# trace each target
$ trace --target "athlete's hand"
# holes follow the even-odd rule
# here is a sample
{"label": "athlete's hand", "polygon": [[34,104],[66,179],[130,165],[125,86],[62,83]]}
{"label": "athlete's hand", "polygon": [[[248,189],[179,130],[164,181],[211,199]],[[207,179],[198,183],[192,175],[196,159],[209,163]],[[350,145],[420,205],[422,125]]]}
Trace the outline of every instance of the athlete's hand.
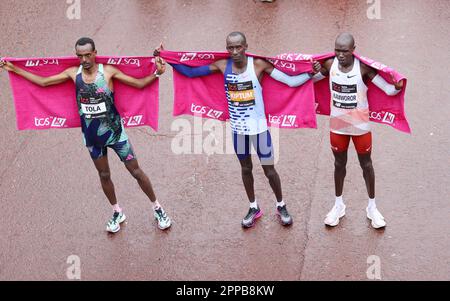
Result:
{"label": "athlete's hand", "polygon": [[321,68],[322,68],[321,64],[317,61],[313,61],[312,64],[313,62],[313,73],[316,74],[319,72],[320,72]]}
{"label": "athlete's hand", "polygon": [[155,48],[153,55],[153,56],[158,57],[160,56],[160,51],[163,51],[164,49],[162,41],[159,46],[157,47],[159,48]]}
{"label": "athlete's hand", "polygon": [[404,84],[404,80],[401,80],[397,82],[396,81],[393,74],[391,72],[391,79],[394,84],[396,90],[401,90],[403,88]]}
{"label": "athlete's hand", "polygon": [[14,65],[10,62],[8,62],[2,59],[0,59],[0,68],[1,68],[7,71],[14,71],[15,69]]}
{"label": "athlete's hand", "polygon": [[161,57],[157,56],[155,60],[157,68],[157,73],[160,75],[164,73],[166,69],[166,63]]}

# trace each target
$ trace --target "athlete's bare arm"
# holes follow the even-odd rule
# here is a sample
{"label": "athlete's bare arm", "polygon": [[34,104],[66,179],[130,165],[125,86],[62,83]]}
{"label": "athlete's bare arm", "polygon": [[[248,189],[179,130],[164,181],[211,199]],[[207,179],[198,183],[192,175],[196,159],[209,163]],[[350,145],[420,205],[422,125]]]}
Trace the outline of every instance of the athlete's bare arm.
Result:
{"label": "athlete's bare arm", "polygon": [[364,80],[367,81],[371,81],[377,74],[376,70],[368,66],[362,62],[360,62],[360,66],[361,74]]}
{"label": "athlete's bare arm", "polygon": [[[271,63],[266,60],[258,58],[254,60],[255,69],[258,79],[261,79],[262,73],[263,72],[264,72],[270,75],[274,69],[274,67]],[[313,64],[313,69],[312,74],[319,72],[321,67],[319,62],[314,61]]]}
{"label": "athlete's bare arm", "polygon": [[258,58],[255,58],[254,61],[255,73],[259,80],[261,80],[263,73],[264,72],[270,75],[273,70],[274,70],[274,66],[266,60]]}
{"label": "athlete's bare arm", "polygon": [[225,73],[227,62],[227,60],[223,59],[221,59],[209,65],[209,67],[210,71],[214,73],[214,72],[218,72]]}
{"label": "athlete's bare arm", "polygon": [[[375,69],[367,65],[362,62],[360,62],[360,66],[361,74],[363,78],[364,81],[367,82],[371,81],[376,77],[378,73],[377,72]],[[403,87],[403,80],[396,82],[393,75],[391,73],[391,79],[394,84],[392,85],[394,86],[396,90],[401,90]]]}
{"label": "athlete's bare arm", "polygon": [[[115,79],[125,84],[136,88],[141,89],[145,87],[151,83],[157,78],[157,74],[152,74],[147,76],[143,78],[136,78],[125,74],[117,68],[113,66],[109,65],[105,65],[105,75],[109,84],[110,79]],[[158,57],[155,62],[156,62],[157,69],[156,73],[159,75],[165,73],[165,63],[162,58]]]}
{"label": "athlete's bare arm", "polygon": [[42,77],[29,72],[15,66],[11,62],[7,62],[1,59],[0,64],[0,68],[4,69],[8,71],[13,72],[38,85],[42,87],[59,84],[71,79],[75,81],[77,71],[77,67],[71,67],[58,74],[52,76],[46,77]]}
{"label": "athlete's bare arm", "polygon": [[321,67],[320,72],[323,76],[329,76],[329,72],[330,72],[333,61],[333,58],[329,58],[331,59],[327,59],[322,65],[322,69]]}
{"label": "athlete's bare arm", "polygon": [[283,83],[290,87],[298,87],[302,85],[312,78],[314,74],[320,70],[320,64],[316,64],[314,63],[312,72],[306,72],[296,75],[289,75],[277,69],[269,61],[258,58],[254,59],[255,72],[260,82],[264,71],[271,77],[279,82]]}
{"label": "athlete's bare arm", "polygon": [[[208,70],[212,73],[219,72],[224,73],[226,68],[227,62],[227,60],[223,59],[212,63],[213,64],[208,65],[208,68],[206,71]],[[154,50],[153,54],[156,58],[160,56],[160,52],[164,50],[164,45],[163,47],[162,41],[159,46],[155,49]],[[201,76],[205,73],[205,70],[199,70],[198,73],[200,74],[192,74],[192,77]],[[197,68],[193,67],[189,67],[190,71],[194,70]],[[198,70],[201,67],[197,67]],[[205,68],[207,67],[202,67]]]}

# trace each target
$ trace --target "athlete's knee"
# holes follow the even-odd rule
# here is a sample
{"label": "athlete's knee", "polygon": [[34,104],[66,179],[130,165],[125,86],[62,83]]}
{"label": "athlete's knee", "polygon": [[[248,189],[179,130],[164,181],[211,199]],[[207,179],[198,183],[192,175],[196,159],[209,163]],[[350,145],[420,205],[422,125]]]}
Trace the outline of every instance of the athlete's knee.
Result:
{"label": "athlete's knee", "polygon": [[373,167],[372,160],[368,159],[368,160],[361,161],[360,164],[360,165],[363,170],[363,171],[368,172],[373,171]]}
{"label": "athlete's knee", "polygon": [[108,171],[100,171],[99,174],[100,179],[103,181],[107,181],[111,180],[111,173]]}
{"label": "athlete's knee", "polygon": [[136,168],[130,171],[130,172],[133,177],[137,180],[141,180],[145,177],[145,173],[143,172],[141,168]]}
{"label": "athlete's knee", "polygon": [[248,164],[241,166],[241,169],[242,175],[251,175],[252,173],[252,171],[253,167],[251,163],[249,164]]}
{"label": "athlete's knee", "polygon": [[339,171],[344,171],[346,168],[346,162],[347,164],[346,160],[335,160],[334,165],[336,170]]}
{"label": "athlete's knee", "polygon": [[267,166],[269,167],[265,167],[264,170],[265,176],[270,179],[270,178],[274,178],[274,177],[278,176],[278,174],[276,170],[273,166]]}

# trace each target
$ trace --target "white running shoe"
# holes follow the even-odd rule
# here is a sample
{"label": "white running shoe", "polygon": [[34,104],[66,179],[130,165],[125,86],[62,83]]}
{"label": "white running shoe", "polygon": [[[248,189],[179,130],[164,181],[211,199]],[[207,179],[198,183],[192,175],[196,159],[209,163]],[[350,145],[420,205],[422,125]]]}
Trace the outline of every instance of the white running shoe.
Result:
{"label": "white running shoe", "polygon": [[159,209],[154,210],[154,216],[158,223],[158,228],[162,230],[164,230],[170,227],[171,225],[171,221],[170,219],[162,207],[157,208]]}
{"label": "white running shoe", "polygon": [[344,205],[341,206],[335,205],[333,207],[327,215],[324,221],[325,224],[329,226],[337,226],[339,223],[339,219],[343,217],[345,214],[345,210],[346,206]]}
{"label": "white running shoe", "polygon": [[122,212],[114,212],[114,213],[111,219],[108,221],[106,230],[109,232],[114,233],[118,232],[120,229],[120,223],[124,222],[126,218],[125,214]]}
{"label": "white running shoe", "polygon": [[370,208],[368,207],[366,208],[367,218],[371,220],[371,223],[372,227],[378,229],[386,226],[386,223],[383,216],[382,215],[378,210],[375,206],[375,208]]}

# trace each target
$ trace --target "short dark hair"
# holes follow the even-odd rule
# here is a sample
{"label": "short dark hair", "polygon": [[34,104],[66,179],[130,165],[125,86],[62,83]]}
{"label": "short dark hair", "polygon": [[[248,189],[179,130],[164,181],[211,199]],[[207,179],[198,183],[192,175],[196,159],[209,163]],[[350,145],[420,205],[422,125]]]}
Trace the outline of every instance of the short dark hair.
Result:
{"label": "short dark hair", "polygon": [[95,45],[94,41],[90,38],[86,37],[79,38],[75,45],[75,49],[79,44],[79,46],[83,46],[87,44],[91,44],[92,50],[93,51],[95,51]]}
{"label": "short dark hair", "polygon": [[244,44],[248,43],[246,41],[246,37],[242,32],[234,31],[236,32],[232,32],[227,36],[229,37],[236,36],[240,36],[242,39]]}
{"label": "short dark hair", "polygon": [[336,41],[336,42],[338,41],[347,45],[349,45],[350,48],[352,48],[355,46],[355,42],[354,38],[352,34],[348,33],[344,32],[346,33],[341,33],[337,36]]}

